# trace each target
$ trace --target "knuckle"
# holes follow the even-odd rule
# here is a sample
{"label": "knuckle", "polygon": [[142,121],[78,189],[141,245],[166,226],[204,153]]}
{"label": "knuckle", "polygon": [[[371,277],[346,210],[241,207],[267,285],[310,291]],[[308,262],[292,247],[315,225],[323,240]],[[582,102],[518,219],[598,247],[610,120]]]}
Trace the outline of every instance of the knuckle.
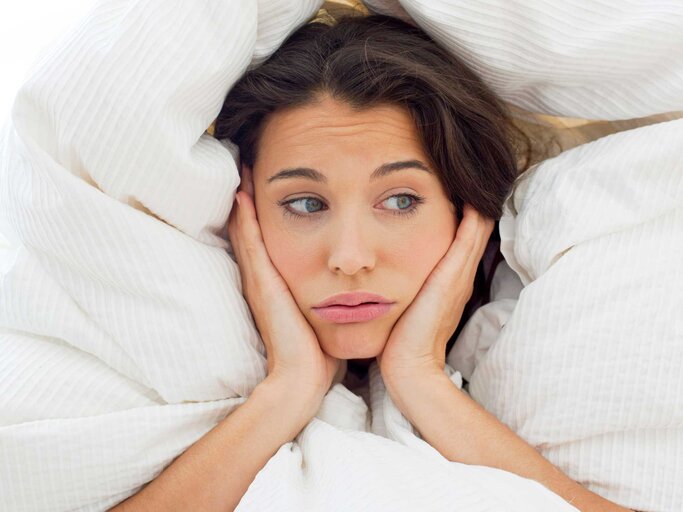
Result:
{"label": "knuckle", "polygon": [[254,260],[257,256],[258,252],[258,247],[253,242],[249,241],[248,241],[247,242],[243,244],[243,249],[245,254],[250,260]]}

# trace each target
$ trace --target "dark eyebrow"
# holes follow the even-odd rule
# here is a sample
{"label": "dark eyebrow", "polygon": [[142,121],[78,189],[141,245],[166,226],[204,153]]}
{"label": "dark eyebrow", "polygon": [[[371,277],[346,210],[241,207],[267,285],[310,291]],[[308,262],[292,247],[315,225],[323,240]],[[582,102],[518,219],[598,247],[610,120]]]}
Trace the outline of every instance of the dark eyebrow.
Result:
{"label": "dark eyebrow", "polygon": [[[418,160],[409,160],[407,161],[401,161],[386,163],[374,170],[370,177],[370,182],[394,172],[409,168],[422,170],[434,175],[434,171],[422,162]],[[267,184],[277,180],[299,177],[322,183],[327,183],[327,179],[325,175],[312,168],[299,167],[295,168],[284,169],[267,179]]]}
{"label": "dark eyebrow", "polygon": [[409,160],[407,161],[399,161],[390,163],[386,163],[374,170],[370,177],[371,182],[381,177],[383,177],[393,172],[411,168],[426,171],[427,173],[434,174],[434,171],[421,161],[417,160]]}

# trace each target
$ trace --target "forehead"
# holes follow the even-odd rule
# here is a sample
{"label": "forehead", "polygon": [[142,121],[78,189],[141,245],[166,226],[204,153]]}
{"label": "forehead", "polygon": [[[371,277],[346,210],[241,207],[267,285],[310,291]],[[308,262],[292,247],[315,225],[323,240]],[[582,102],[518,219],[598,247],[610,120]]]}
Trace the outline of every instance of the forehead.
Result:
{"label": "forehead", "polygon": [[259,142],[258,161],[267,167],[278,165],[281,159],[298,161],[287,163],[310,164],[343,158],[347,161],[356,158],[367,160],[381,160],[387,158],[420,158],[427,161],[415,124],[407,109],[392,105],[384,105],[360,109],[355,109],[349,104],[324,96],[317,101],[303,106],[275,112],[266,120]]}

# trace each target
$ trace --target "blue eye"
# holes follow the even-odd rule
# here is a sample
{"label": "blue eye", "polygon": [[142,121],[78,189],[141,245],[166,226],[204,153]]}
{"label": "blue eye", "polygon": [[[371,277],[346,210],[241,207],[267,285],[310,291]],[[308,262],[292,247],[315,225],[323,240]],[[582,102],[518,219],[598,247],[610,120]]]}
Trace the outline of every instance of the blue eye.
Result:
{"label": "blue eye", "polygon": [[[283,213],[287,216],[291,216],[300,218],[311,217],[315,214],[324,210],[324,204],[321,200],[314,197],[302,197],[284,201],[279,201],[278,205],[283,207]],[[413,194],[396,194],[386,199],[383,203],[392,200],[396,203],[397,209],[389,208],[392,214],[399,215],[411,215],[417,213],[418,205],[424,202],[424,198]],[[303,206],[303,210],[290,206],[298,203]]]}
{"label": "blue eye", "polygon": [[404,194],[399,195],[395,195],[390,197],[385,201],[395,200],[395,203],[399,210],[405,210],[410,207],[413,203],[411,200],[415,201],[415,196]]}
{"label": "blue eye", "polygon": [[405,194],[397,194],[388,198],[383,202],[393,201],[398,208],[399,209],[390,209],[391,213],[400,216],[407,216],[416,214],[418,210],[419,205],[424,202],[424,198],[413,194],[403,193]]}
{"label": "blue eye", "polygon": [[294,214],[310,214],[321,210],[315,208],[322,205],[322,201],[316,198],[310,197],[305,197],[294,199],[285,203],[285,204],[289,205],[293,205],[299,203],[303,204],[303,211],[295,209]]}
{"label": "blue eye", "polygon": [[[305,217],[313,213],[317,213],[323,209],[323,203],[321,200],[314,197],[299,197],[299,198],[286,201],[281,201],[277,204],[285,208],[283,210],[286,215],[292,215],[296,217]],[[298,206],[291,206],[296,205]]]}

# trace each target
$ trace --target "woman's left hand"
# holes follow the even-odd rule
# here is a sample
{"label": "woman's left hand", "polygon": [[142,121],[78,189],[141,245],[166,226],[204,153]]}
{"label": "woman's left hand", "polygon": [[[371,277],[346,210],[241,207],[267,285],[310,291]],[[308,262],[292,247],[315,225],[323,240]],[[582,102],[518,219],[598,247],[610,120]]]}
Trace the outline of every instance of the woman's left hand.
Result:
{"label": "woman's left hand", "polygon": [[485,217],[466,203],[463,217],[457,229],[455,238],[448,250],[429,275],[415,298],[398,320],[391,332],[383,351],[377,358],[384,381],[432,373],[443,373],[445,362],[445,353],[447,342],[455,330],[473,290],[473,285],[478,265],[494,226],[494,220]]}

